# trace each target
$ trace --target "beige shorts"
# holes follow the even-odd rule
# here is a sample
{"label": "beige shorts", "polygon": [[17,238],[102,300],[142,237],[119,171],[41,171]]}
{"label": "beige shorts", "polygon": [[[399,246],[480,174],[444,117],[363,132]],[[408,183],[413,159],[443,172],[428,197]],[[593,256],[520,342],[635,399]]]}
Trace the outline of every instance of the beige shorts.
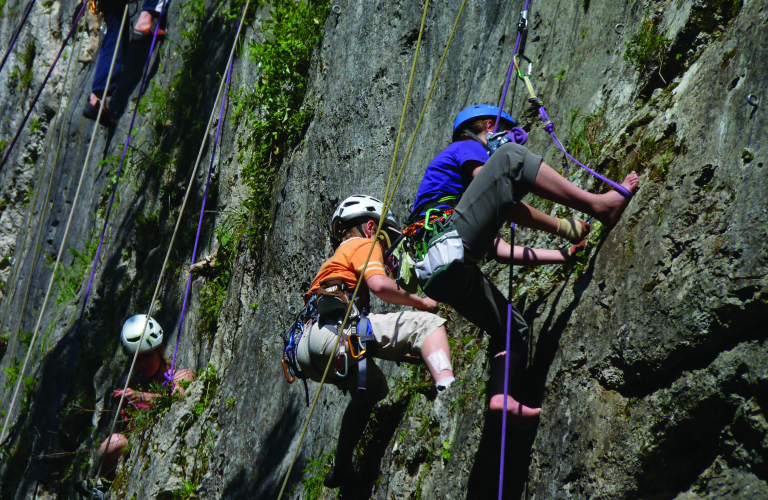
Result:
{"label": "beige shorts", "polygon": [[[407,354],[414,356],[421,356],[421,347],[426,337],[445,323],[445,319],[430,313],[422,312],[407,311],[385,314],[373,314],[368,316],[377,345],[376,358],[393,361],[399,361]],[[330,356],[335,356],[338,350],[337,335],[331,330],[313,323],[310,329],[304,333],[298,345],[297,360],[299,368],[311,379],[319,383]],[[388,392],[386,377],[369,357],[367,363],[366,387],[369,395],[379,400],[384,398]],[[348,355],[349,374],[343,378],[336,375],[334,371],[336,366],[334,361],[326,381],[355,394],[357,385],[357,361]]]}

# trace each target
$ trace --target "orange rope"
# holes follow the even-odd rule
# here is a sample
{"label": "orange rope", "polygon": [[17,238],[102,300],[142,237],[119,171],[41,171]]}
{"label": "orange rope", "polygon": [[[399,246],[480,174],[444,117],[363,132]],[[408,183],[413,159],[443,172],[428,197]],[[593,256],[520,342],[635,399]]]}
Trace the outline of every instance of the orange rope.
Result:
{"label": "orange rope", "polygon": [[[407,238],[411,237],[420,229],[424,226],[424,220],[421,220],[406,227],[401,233]],[[430,216],[429,221],[430,224],[453,213],[454,209],[450,209],[443,212],[442,215],[434,215]]]}

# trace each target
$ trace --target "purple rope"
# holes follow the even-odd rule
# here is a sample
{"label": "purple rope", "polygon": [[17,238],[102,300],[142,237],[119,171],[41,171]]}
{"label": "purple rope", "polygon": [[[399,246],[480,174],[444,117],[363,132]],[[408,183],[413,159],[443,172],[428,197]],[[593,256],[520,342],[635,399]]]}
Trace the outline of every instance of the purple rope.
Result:
{"label": "purple rope", "polygon": [[513,297],[513,275],[514,251],[516,227],[514,223],[510,223],[511,234],[510,245],[511,249],[510,258],[508,300],[506,339],[505,372],[504,373],[504,397],[502,421],[502,431],[499,480],[498,500],[503,500],[503,483],[505,464],[506,436],[508,411],[509,377],[510,365],[511,335],[511,327],[513,315],[513,307],[512,303]]}
{"label": "purple rope", "polygon": [[528,137],[527,133],[522,128],[518,127],[513,127],[507,134],[508,139],[520,145],[526,144]]}
{"label": "purple rope", "polygon": [[84,2],[83,6],[76,17],[70,30],[65,39],[44,80],[22,122],[7,151],[5,156],[0,164],[0,172],[2,169],[6,163],[18,139],[42,92],[69,40],[73,35],[76,32],[79,21],[88,5],[88,2]]}
{"label": "purple rope", "polygon": [[26,8],[25,13],[22,19],[18,25],[11,40],[7,49],[0,64],[0,72],[1,72],[15,44],[22,29],[25,24],[34,5],[37,0],[31,0]]}
{"label": "purple rope", "polygon": [[[503,413],[502,418],[502,431],[498,496],[498,500],[503,500],[504,471],[507,427],[507,417],[509,386],[509,361],[511,345],[512,303],[515,225],[511,223],[511,247],[510,262],[508,316],[506,332],[506,345]],[[519,25],[513,56],[509,68],[494,128],[494,134],[497,130],[514,68],[514,57],[518,52],[524,29],[522,25]],[[527,140],[527,134],[521,128],[517,127],[507,135],[511,135],[510,139],[520,144],[524,144]],[[521,16],[529,10],[530,0],[526,0],[525,6]],[[524,142],[518,142],[518,137]]]}
{"label": "purple rope", "polygon": [[[498,114],[497,115],[494,129],[494,133],[496,133],[498,129],[503,108],[514,69],[514,57],[518,52],[520,45],[523,29],[518,29],[516,41],[513,54],[513,58],[510,64],[502,96],[500,101]],[[530,0],[526,0],[525,6],[522,12],[524,13],[528,11],[530,3]]]}
{"label": "purple rope", "polygon": [[[213,171],[216,151],[224,116],[227,95],[234,59],[232,59],[228,67],[224,94],[222,97],[219,119],[211,155],[211,160],[205,190],[200,213],[193,251],[191,259],[191,264],[195,263],[202,226],[208,192]],[[163,386],[172,385],[182,329],[185,312],[191,287],[192,273],[190,272],[187,280],[177,336],[172,361],[171,370],[165,373],[166,382],[163,383]]]}
{"label": "purple rope", "polygon": [[[566,151],[557,137],[554,132],[554,124],[550,122],[546,124],[545,129],[551,136],[555,145],[562,151],[565,156],[578,165],[600,180],[610,185],[621,194],[630,199],[633,195],[629,190],[620,184],[596,172],[578,161]],[[547,116],[543,106],[542,104],[540,108],[540,113],[543,117]],[[567,166],[565,171],[568,173]]]}

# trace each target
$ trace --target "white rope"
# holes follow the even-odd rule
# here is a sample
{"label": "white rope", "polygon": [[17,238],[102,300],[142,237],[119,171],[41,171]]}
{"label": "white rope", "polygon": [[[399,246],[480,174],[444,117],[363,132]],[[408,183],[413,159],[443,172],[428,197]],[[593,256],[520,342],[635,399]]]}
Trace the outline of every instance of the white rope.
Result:
{"label": "white rope", "polygon": [[[21,246],[21,250],[15,265],[12,279],[9,281],[12,285],[7,295],[3,315],[0,321],[0,334],[4,324],[9,306],[15,296],[16,288],[15,284],[18,272],[22,266],[24,250],[32,225],[34,209],[37,205],[37,200],[47,167],[51,147],[60,115],[62,101],[67,97],[67,103],[63,116],[67,117],[72,100],[71,96],[75,81],[74,75],[70,80],[70,93],[62,92],[59,101],[58,109],[50,128],[51,132],[45,150],[45,156],[32,201],[30,204],[25,233]],[[19,324],[11,345],[9,360],[13,359],[18,341],[22,320],[26,307],[31,283],[31,279],[38,253],[37,246],[45,218],[52,180],[55,174],[58,157],[58,153],[63,133],[63,124],[54,161],[51,178],[39,222],[38,236],[35,242],[35,249],[22,308],[19,316]],[[82,47],[82,37],[74,46],[64,75],[63,89],[66,89],[66,84],[73,62],[79,58]],[[4,396],[7,386],[3,384],[3,388],[0,394],[0,402]],[[75,45],[77,46],[77,57],[72,57],[75,51]],[[83,19],[84,27],[87,20]]]}
{"label": "white rope", "polygon": [[[176,237],[198,168],[204,152],[204,148],[216,113],[216,106],[223,93],[226,81],[226,71],[225,71],[214,103],[193,170],[191,174],[182,204],[161,270],[146,316],[139,340],[137,345],[141,346],[145,335],[147,324],[154,308],[154,303],[157,298]],[[226,65],[228,69],[233,59],[236,48],[250,3],[248,0],[244,8],[236,36]],[[125,392],[128,388],[139,352],[138,348],[134,354],[125,384],[117,408],[121,408],[125,398]],[[116,410],[110,429],[105,449],[108,451],[120,413]],[[100,477],[107,453],[105,452],[101,458],[96,477]]]}
{"label": "white rope", "polygon": [[[23,378],[28,363],[37,337],[52,289],[54,283],[56,279],[56,274],[64,249],[67,240],[68,234],[79,198],[87,166],[92,150],[95,138],[99,125],[99,121],[104,105],[104,99],[102,99],[99,111],[92,135],[88,151],[81,172],[77,188],[63,236],[45,296],[38,318],[30,345],[20,372],[11,402],[8,408],[6,417],[0,437],[0,442],[2,442],[8,426]],[[126,5],[123,16],[120,34],[118,38],[110,67],[109,74],[107,81],[107,89],[109,88],[112,72],[122,36],[123,26],[127,17],[128,6]]]}

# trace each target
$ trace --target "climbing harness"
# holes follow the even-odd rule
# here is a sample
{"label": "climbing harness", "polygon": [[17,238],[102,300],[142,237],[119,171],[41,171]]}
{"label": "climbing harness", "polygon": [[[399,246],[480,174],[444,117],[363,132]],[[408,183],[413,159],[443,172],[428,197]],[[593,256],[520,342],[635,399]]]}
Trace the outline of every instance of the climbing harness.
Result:
{"label": "climbing harness", "polygon": [[[392,183],[399,142],[413,79],[414,72],[423,33],[429,1],[425,2],[424,10],[410,77],[405,99],[393,157],[384,198],[384,209],[381,213],[387,213],[403,173],[413,145],[438,79],[443,64],[457,29],[458,24],[467,1],[463,0],[459,10],[450,35],[426,97],[425,102],[416,125],[398,173],[393,184]],[[282,498],[284,492],[304,438],[321,390],[331,365],[332,359],[329,360],[310,409],[279,493],[278,499]],[[360,275],[364,275],[373,251],[372,245]],[[383,228],[379,224],[374,239],[377,240]],[[342,327],[346,322],[351,309],[347,308],[346,318],[342,321]],[[357,295],[361,281],[360,279],[352,297]]]}
{"label": "climbing harness", "polygon": [[63,52],[70,39],[76,33],[79,22],[87,7],[88,3],[84,2],[75,19],[70,30],[65,38],[59,51],[56,56],[37,93],[32,100],[29,108],[6,152],[5,156],[0,164],[0,170],[1,172],[11,154],[16,143],[22,131],[43,91]]}
{"label": "climbing harness", "polygon": [[[358,376],[356,397],[360,398],[365,396],[366,388],[367,357],[375,355],[376,345],[370,323],[367,317],[369,308],[367,295],[359,295],[353,300],[353,290],[340,278],[330,278],[320,282],[320,288],[314,293],[283,335],[284,349],[281,363],[287,382],[292,385],[298,378],[304,384],[307,406],[309,406],[309,395],[306,375],[300,368],[297,361],[297,350],[302,338],[306,335],[306,343],[311,347],[310,331],[314,323],[338,335],[337,346],[332,358],[336,360],[336,366],[333,373],[336,378],[346,378],[349,374],[350,357],[357,362],[357,370]],[[351,306],[352,313],[348,317],[348,329],[341,329],[346,310]],[[315,365],[310,355],[310,363],[316,374],[324,371]]]}
{"label": "climbing harness", "polygon": [[17,26],[12,37],[8,47],[0,63],[0,72],[1,72],[8,58],[18,39],[20,33],[27,20],[36,1],[37,0],[30,0],[30,1],[25,9],[21,20]]}
{"label": "climbing harness", "polygon": [[315,297],[314,295],[307,303],[304,309],[302,309],[294,319],[290,326],[283,335],[284,348],[281,363],[286,379],[289,384],[293,384],[297,378],[303,381],[305,390],[307,406],[309,406],[309,398],[307,382],[307,376],[299,369],[296,357],[296,352],[300,341],[305,331],[305,326],[316,316]]}
{"label": "climbing harness", "polygon": [[[153,295],[150,301],[147,313],[148,318],[152,314],[168,264],[189,196],[192,190],[192,186],[196,177],[198,168],[204,152],[209,133],[215,116],[215,105],[225,92],[226,79],[222,78],[218,93],[214,101],[214,107],[211,112],[195,164],[192,170],[179,213],[161,269]],[[248,0],[243,9],[236,34],[226,66],[231,69],[235,52],[251,0]],[[119,415],[116,413],[113,419],[108,436],[107,447],[108,447],[115,429]],[[133,356],[127,379],[129,381],[134,370],[138,353]],[[104,460],[105,454],[100,463],[96,476],[100,478]],[[117,406],[122,407],[127,382]],[[223,121],[219,118],[219,125]]]}

